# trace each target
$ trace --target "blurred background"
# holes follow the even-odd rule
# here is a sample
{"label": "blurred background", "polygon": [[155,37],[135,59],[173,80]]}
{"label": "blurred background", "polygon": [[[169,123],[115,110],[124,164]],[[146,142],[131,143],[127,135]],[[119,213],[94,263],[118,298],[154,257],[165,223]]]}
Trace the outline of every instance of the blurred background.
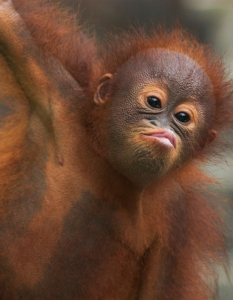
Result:
{"label": "blurred background", "polygon": [[[229,76],[233,77],[233,0],[97,0],[59,0],[66,6],[70,7],[75,11],[79,10],[81,15],[81,19],[89,24],[96,32],[99,38],[103,38],[104,34],[109,31],[116,32],[122,29],[126,29],[131,25],[149,28],[152,24],[164,24],[168,27],[172,26],[178,21],[183,27],[188,29],[194,33],[202,42],[211,44],[217,53],[222,55],[229,72]],[[208,171],[216,177],[221,183],[221,189],[226,196],[230,199],[233,208],[233,148],[231,153],[227,156],[225,163],[208,166]],[[221,277],[220,300],[233,300],[233,234],[231,234],[229,240],[229,252],[231,256],[231,266],[230,276],[232,281],[231,285],[223,275]],[[227,218],[233,233],[233,213]]]}

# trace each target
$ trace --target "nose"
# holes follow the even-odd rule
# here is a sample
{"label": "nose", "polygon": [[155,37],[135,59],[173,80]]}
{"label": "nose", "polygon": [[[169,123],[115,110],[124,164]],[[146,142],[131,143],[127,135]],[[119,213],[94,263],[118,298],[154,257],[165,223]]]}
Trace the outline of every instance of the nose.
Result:
{"label": "nose", "polygon": [[157,120],[149,120],[150,124],[157,127],[164,128],[170,128],[170,125],[167,119],[160,120],[156,119]]}
{"label": "nose", "polygon": [[149,121],[150,123],[151,124],[158,127],[158,126],[156,122],[157,121],[151,120]]}

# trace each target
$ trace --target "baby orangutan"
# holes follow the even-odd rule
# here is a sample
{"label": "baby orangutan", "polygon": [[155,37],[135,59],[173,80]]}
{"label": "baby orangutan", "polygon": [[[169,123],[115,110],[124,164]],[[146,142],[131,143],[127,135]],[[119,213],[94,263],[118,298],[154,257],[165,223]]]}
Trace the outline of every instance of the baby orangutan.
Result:
{"label": "baby orangutan", "polygon": [[76,19],[63,10],[44,1],[0,0],[0,66],[1,107],[0,182],[0,299],[7,300],[200,300],[217,298],[216,287],[217,266],[226,266],[227,258],[224,237],[224,224],[220,216],[220,201],[207,188],[212,181],[197,166],[222,151],[223,145],[219,133],[228,128],[232,121],[232,83],[226,79],[224,67],[219,59],[209,50],[180,29],[175,29],[171,32],[153,30],[149,36],[142,29],[109,39],[108,47],[100,46],[76,24]]}

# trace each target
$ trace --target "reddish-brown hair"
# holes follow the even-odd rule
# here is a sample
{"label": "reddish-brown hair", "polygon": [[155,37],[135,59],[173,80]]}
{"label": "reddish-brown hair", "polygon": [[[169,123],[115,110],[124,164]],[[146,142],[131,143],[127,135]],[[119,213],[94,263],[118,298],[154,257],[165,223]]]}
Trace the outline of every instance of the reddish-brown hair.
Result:
{"label": "reddish-brown hair", "polygon": [[[213,85],[216,108],[216,114],[211,128],[219,132],[232,126],[233,106],[232,102],[233,92],[232,82],[227,79],[227,73],[220,58],[216,56],[208,46],[202,45],[190,34],[179,28],[169,31],[162,29],[153,29],[149,34],[142,30],[133,30],[116,36],[110,35],[106,42],[108,46],[104,47],[97,44],[96,40],[77,24],[77,18],[60,9],[53,5],[48,5],[46,0],[15,0],[14,4],[22,16],[37,44],[45,53],[55,56],[74,77],[89,97],[86,102],[94,101],[92,98],[100,77],[106,73],[114,73],[127,60],[138,52],[150,48],[164,48],[188,55],[200,65],[209,77]],[[171,293],[175,299],[183,299],[182,294],[187,295],[186,289],[189,289],[189,295],[192,300],[207,299],[213,292],[208,284],[208,276],[216,275],[215,263],[226,266],[227,258],[225,240],[225,227],[219,212],[222,208],[221,201],[213,192],[209,192],[207,186],[215,181],[204,175],[192,160],[170,174],[163,178],[153,186],[148,187],[145,192],[146,196],[150,197],[152,205],[154,198],[159,199],[156,203],[157,213],[154,217],[157,225],[156,231],[159,258],[157,267],[158,271],[158,299],[170,299]],[[0,212],[2,217],[10,206],[4,199],[17,199],[17,186],[15,183],[15,192],[10,191],[16,181],[24,175],[23,170],[19,168],[18,161],[29,164],[30,160],[22,158],[28,153],[22,146],[25,136],[28,115],[24,112],[21,116],[15,115],[6,120],[6,126],[1,129],[0,135],[3,141],[0,148],[1,160],[1,201]],[[223,144],[220,139],[212,143],[213,147],[207,147],[202,158],[216,157],[216,153],[222,152]],[[184,280],[187,285],[181,285]],[[164,289],[165,283],[168,288]]]}

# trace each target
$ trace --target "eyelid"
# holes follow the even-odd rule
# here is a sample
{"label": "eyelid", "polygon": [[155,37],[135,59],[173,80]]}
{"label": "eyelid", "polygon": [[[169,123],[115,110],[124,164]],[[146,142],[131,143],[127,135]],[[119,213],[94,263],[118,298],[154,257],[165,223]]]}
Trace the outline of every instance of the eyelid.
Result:
{"label": "eyelid", "polygon": [[161,110],[165,107],[167,100],[167,94],[164,90],[164,89],[157,87],[151,87],[151,86],[143,89],[141,93],[139,95],[139,100],[141,104],[147,108],[152,109],[154,108],[150,108],[147,103],[147,98],[153,96],[154,96],[160,100],[161,102],[162,108],[157,110]]}

